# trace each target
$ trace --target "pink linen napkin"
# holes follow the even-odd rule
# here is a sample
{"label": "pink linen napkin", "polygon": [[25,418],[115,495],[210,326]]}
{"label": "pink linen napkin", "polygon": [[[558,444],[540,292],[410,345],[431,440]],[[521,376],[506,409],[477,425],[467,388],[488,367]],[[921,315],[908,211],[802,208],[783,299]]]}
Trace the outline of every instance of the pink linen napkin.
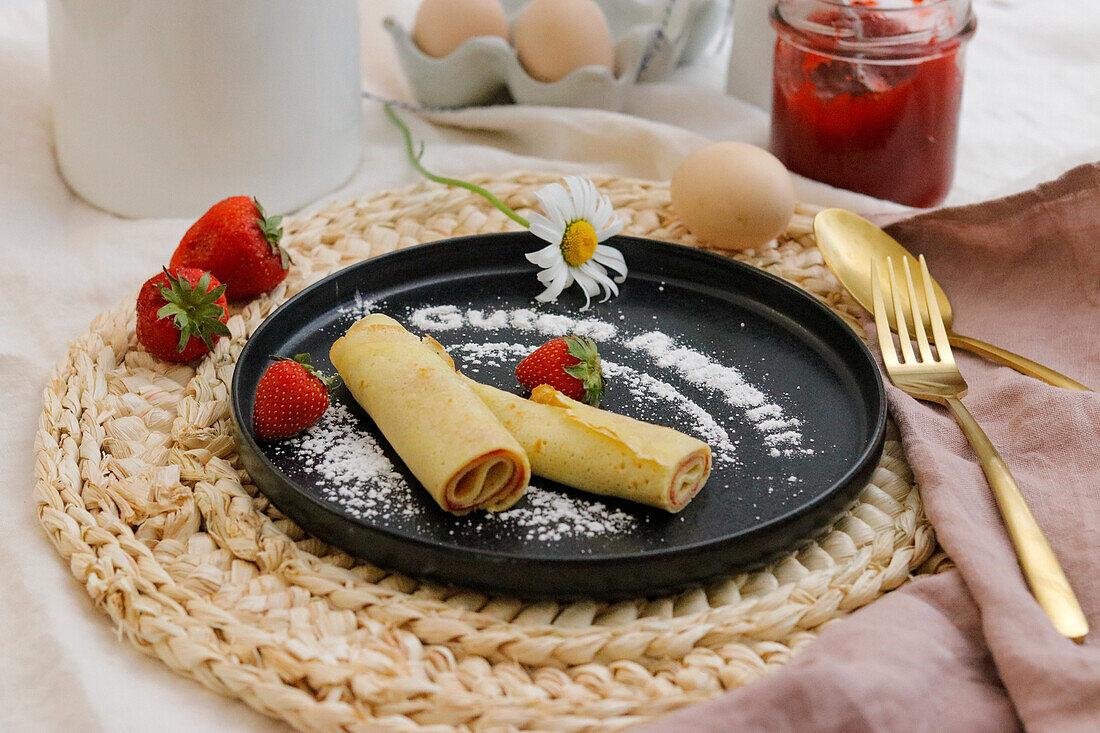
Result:
{"label": "pink linen napkin", "polygon": [[[752,730],[782,731],[1017,730],[1100,731],[1100,393],[1062,390],[957,349],[954,355],[971,389],[964,400],[1004,458],[1062,564],[1094,631],[1081,646],[1057,634],[1029,593],[985,478],[966,440],[945,408],[914,400],[887,383],[887,398],[939,541],[958,566],[957,570],[913,581],[824,631],[817,641],[776,674],[638,729],[647,733]],[[1029,356],[1095,388],[1100,386],[1100,165],[1084,165],[1030,191],[988,203],[929,212],[892,225],[888,231],[912,252],[926,254],[931,271],[951,298],[957,331]]]}

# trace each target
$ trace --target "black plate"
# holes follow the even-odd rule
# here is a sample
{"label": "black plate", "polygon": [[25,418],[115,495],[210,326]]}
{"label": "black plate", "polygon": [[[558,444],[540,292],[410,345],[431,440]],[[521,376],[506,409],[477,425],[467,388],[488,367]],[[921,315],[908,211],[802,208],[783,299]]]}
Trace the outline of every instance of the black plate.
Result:
{"label": "black plate", "polygon": [[[374,563],[419,577],[530,597],[608,597],[656,594],[764,563],[808,540],[838,517],[866,483],[881,453],[886,415],[883,389],[875,363],[863,343],[837,316],[807,293],[758,269],[698,250],[626,236],[613,239],[632,270],[618,297],[580,314],[581,297],[574,288],[549,307],[532,300],[541,288],[523,254],[542,245],[524,232],[461,238],[407,249],[347,267],[295,296],[263,322],[241,352],[233,379],[232,403],[242,461],[255,483],[281,511],[315,536]],[[327,356],[330,345],[367,309],[392,315],[414,332],[424,332],[424,307],[444,307],[428,320],[452,327],[427,331],[451,351],[460,369],[478,379],[519,393],[512,373],[519,353],[535,347],[569,322],[547,317],[527,331],[518,309],[603,323],[602,355],[614,367],[602,407],[697,434],[715,446],[715,467],[704,490],[679,514],[587,494],[536,478],[529,496],[502,518],[479,513],[457,518],[439,509],[406,469],[365,413],[342,387],[322,425],[303,437],[259,444],[250,428],[254,390],[271,354],[312,353],[316,366],[333,372]],[[668,364],[668,348],[649,354],[634,338],[653,330],[671,335],[682,348],[680,367]],[[359,463],[366,449],[350,444],[351,438],[377,443],[395,470],[376,474],[377,463]],[[730,367],[737,368],[765,406],[752,412],[734,403],[754,400],[753,392],[729,387]],[[705,379],[725,379],[728,398]],[[587,526],[577,516],[605,519]]]}

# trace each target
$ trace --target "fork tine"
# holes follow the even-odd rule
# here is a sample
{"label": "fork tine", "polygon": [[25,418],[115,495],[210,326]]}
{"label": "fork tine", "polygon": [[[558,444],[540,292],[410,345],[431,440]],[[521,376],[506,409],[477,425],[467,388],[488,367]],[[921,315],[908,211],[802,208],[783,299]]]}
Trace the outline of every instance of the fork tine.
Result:
{"label": "fork tine", "polygon": [[879,280],[880,270],[878,261],[872,258],[871,265],[871,274],[872,296],[874,311],[874,315],[880,348],[887,371],[899,364],[889,324],[889,320]]}
{"label": "fork tine", "polygon": [[929,314],[929,318],[934,338],[935,345],[938,352],[940,361],[955,364],[944,323],[935,294],[932,281],[924,255],[922,253],[919,257],[922,278]]}
{"label": "fork tine", "polygon": [[906,256],[903,260],[903,265],[906,281],[908,298],[913,317],[915,338],[923,361],[928,362],[934,361],[933,356],[924,327],[923,305],[917,297],[910,265],[910,257]]}
{"label": "fork tine", "polygon": [[896,325],[896,329],[898,334],[903,358],[901,363],[912,363],[916,361],[909,336],[907,323],[901,297],[901,291],[898,285],[891,256],[886,258],[887,266],[892,296]]}

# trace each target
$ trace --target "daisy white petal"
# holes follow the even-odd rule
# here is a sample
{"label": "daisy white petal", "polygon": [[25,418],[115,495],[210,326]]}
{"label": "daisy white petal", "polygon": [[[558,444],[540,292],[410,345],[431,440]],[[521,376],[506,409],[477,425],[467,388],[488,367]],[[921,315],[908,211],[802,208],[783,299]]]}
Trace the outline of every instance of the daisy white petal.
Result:
{"label": "daisy white petal", "polygon": [[595,216],[598,210],[598,206],[601,200],[605,197],[600,194],[594,183],[585,178],[586,185],[586,210],[589,214],[590,218]]}
{"label": "daisy white petal", "polygon": [[556,189],[552,192],[550,198],[558,213],[566,224],[578,217],[578,213],[573,198],[569,189],[561,185],[557,185]]}
{"label": "daisy white petal", "polygon": [[622,220],[616,217],[605,227],[601,229],[597,229],[597,240],[601,242],[620,233],[624,227]]}
{"label": "daisy white petal", "polygon": [[585,263],[581,267],[582,271],[587,275],[593,278],[602,288],[606,290],[605,296],[600,300],[605,303],[613,295],[618,295],[618,288],[614,282],[607,276],[606,271],[603,266],[591,261]]}
{"label": "daisy white petal", "polygon": [[582,204],[581,210],[591,219],[596,211],[596,205],[599,195],[594,186],[588,179],[581,179],[579,185]]}
{"label": "daisy white petal", "polygon": [[564,228],[572,216],[571,212],[572,202],[568,192],[561,184],[554,183],[546,186],[536,192],[535,196],[541,207],[546,213],[547,218],[554,224],[560,224]]}
{"label": "daisy white petal", "polygon": [[544,286],[547,286],[562,274],[562,272],[567,272],[568,268],[564,263],[558,263],[553,266],[545,269],[538,273],[537,278]]}
{"label": "daisy white petal", "polygon": [[623,221],[615,215],[609,198],[601,196],[592,223],[597,232],[598,241],[602,241],[621,232],[623,228]]}
{"label": "daisy white petal", "polygon": [[584,185],[584,181],[575,177],[570,177],[567,182],[573,206],[573,215],[571,219],[583,218],[584,214],[589,212],[585,204],[586,188]]}
{"label": "daisy white petal", "polygon": [[628,272],[624,257],[618,249],[605,245],[599,245],[596,249],[593,258],[594,261],[617,273],[618,277],[614,278],[617,282],[623,282]]}
{"label": "daisy white petal", "polygon": [[561,257],[559,244],[550,244],[535,252],[525,253],[525,258],[532,263],[542,268],[549,268],[554,266],[563,264]]}
{"label": "daisy white petal", "polygon": [[562,237],[564,233],[564,227],[556,227],[551,224],[533,220],[533,218],[529,218],[531,233],[540,238],[550,243],[557,249]]}
{"label": "daisy white petal", "polygon": [[615,218],[613,208],[609,199],[605,196],[600,196],[597,202],[594,215],[593,216],[591,222],[597,230],[607,227]]}
{"label": "daisy white petal", "polygon": [[580,310],[584,311],[590,307],[591,297],[600,294],[600,287],[596,280],[583,272],[576,273],[576,281],[580,286],[585,297],[585,304]]}
{"label": "daisy white petal", "polygon": [[527,216],[529,223],[540,223],[551,227],[552,221],[548,217],[538,212],[532,212]]}
{"label": "daisy white petal", "polygon": [[595,295],[600,292],[600,288],[598,282],[588,274],[583,265],[579,268],[574,268],[574,274],[578,283],[590,295]]}
{"label": "daisy white petal", "polygon": [[538,212],[531,212],[528,216],[528,222],[537,222],[551,227],[555,227],[557,223],[552,212],[546,215]]}
{"label": "daisy white petal", "polygon": [[553,280],[549,284],[543,283],[547,286],[545,291],[536,296],[536,300],[543,302],[551,302],[555,300],[567,286],[567,281],[569,278],[569,269],[564,267],[556,272]]}
{"label": "daisy white petal", "polygon": [[534,195],[539,204],[548,215],[554,209],[553,193],[561,188],[560,184],[554,183],[543,187],[537,190]]}

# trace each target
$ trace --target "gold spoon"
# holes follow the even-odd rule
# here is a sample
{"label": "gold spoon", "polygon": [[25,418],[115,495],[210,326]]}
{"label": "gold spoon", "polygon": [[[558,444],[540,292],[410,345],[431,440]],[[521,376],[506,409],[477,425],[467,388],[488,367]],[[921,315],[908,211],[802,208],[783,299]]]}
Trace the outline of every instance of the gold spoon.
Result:
{"label": "gold spoon", "polygon": [[[913,256],[878,226],[850,212],[840,209],[826,209],[816,215],[813,222],[815,237],[826,263],[844,286],[862,306],[870,311],[873,306],[870,275],[872,261],[885,262],[891,257],[898,278],[904,277],[902,261],[908,259],[912,270],[919,270],[919,264]],[[951,328],[953,319],[951,307],[947,297],[938,284],[932,280],[932,287],[942,315],[949,342],[953,346],[965,349],[1011,367],[1022,373],[1060,387],[1083,391],[1091,391],[1088,387],[1045,366],[1009,351],[973,338],[954,333]],[[924,287],[922,281],[916,284],[918,302],[924,299]],[[904,317],[913,324],[912,312],[907,302],[904,307]],[[891,310],[888,315],[891,329],[897,331],[895,315]],[[921,314],[926,329],[931,327],[926,313]]]}

